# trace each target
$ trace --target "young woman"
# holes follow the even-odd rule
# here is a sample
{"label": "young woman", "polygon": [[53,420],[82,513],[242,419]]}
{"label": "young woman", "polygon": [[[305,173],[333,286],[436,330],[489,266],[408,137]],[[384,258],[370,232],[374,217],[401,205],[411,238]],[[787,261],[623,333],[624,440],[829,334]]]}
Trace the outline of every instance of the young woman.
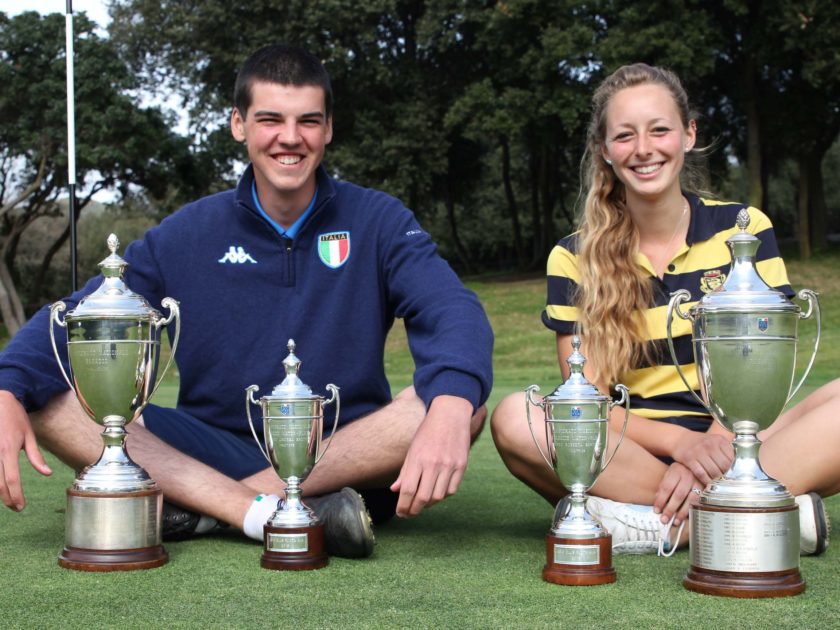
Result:
{"label": "young woman", "polygon": [[[736,215],[745,205],[713,201],[697,196],[685,159],[696,143],[696,127],[684,89],[673,72],[643,64],[622,67],[604,81],[594,94],[585,158],[588,191],[578,231],[557,243],[548,260],[548,299],[542,322],[556,333],[558,356],[564,379],[568,377],[572,334],[581,332],[587,379],[607,394],[610,385],[623,382],[631,392],[631,416],[623,444],[590,493],[589,509],[612,532],[614,553],[636,553],[672,549],[688,540],[688,529],[684,527],[690,506],[698,501],[700,489],[728,470],[733,458],[732,435],[710,418],[691,396],[676,371],[667,348],[666,311],[671,292],[688,288],[694,302],[720,285],[728,272],[731,258],[725,240],[735,232]],[[828,541],[828,524],[821,498],[840,491],[840,425],[835,418],[840,405],[839,379],[824,386],[787,411],[760,436],[762,467],[795,494],[800,507],[801,553],[822,553]],[[506,397],[493,412],[492,431],[499,452],[511,472],[554,505],[567,493],[535,448],[526,420],[523,394]],[[768,217],[751,207],[749,230],[762,241],[756,259],[759,272],[767,283],[793,297]],[[683,371],[697,388],[690,338],[690,324],[674,318],[674,338]],[[624,419],[624,408],[615,408],[610,416],[612,450]],[[544,441],[544,430],[535,426],[535,432]],[[561,500],[556,511],[566,509]]]}

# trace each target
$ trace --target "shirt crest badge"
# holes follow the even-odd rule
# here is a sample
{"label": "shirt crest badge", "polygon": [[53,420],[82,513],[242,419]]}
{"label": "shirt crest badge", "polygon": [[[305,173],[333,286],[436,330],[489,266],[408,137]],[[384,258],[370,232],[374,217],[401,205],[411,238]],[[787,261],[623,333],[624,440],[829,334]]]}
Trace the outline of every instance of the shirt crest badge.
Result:
{"label": "shirt crest badge", "polygon": [[710,293],[721,289],[727,276],[719,270],[709,270],[704,273],[700,280],[700,288],[703,293]]}
{"label": "shirt crest badge", "polygon": [[350,235],[349,231],[340,231],[321,234],[318,237],[318,254],[321,261],[327,266],[334,269],[342,266],[349,259],[350,251]]}

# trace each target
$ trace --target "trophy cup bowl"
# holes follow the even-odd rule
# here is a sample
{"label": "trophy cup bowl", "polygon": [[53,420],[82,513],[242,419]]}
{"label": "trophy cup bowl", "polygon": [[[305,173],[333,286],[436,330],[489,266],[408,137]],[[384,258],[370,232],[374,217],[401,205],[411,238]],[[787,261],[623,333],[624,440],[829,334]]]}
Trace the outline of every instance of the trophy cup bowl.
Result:
{"label": "trophy cup bowl", "polygon": [[[582,375],[585,359],[579,351],[580,339],[575,335],[572,342],[574,351],[568,360],[571,370],[569,380],[539,402],[533,398],[533,393],[540,390],[536,384],[526,388],[526,416],[533,439],[542,457],[570,493],[570,508],[553,526],[546,538],[547,561],[543,571],[543,579],[549,582],[566,585],[594,585],[610,583],[616,581],[616,573],[611,562],[611,535],[586,509],[586,494],[610,463],[623,439],[629,417],[629,397],[627,387],[619,384],[615,389],[621,392],[621,398],[614,402],[599,393]],[[620,437],[612,456],[608,458],[609,410],[618,405],[625,405],[625,421]],[[534,431],[529,410],[532,405],[542,408],[544,413],[547,453],[543,451]]]}
{"label": "trophy cup bowl", "polygon": [[[699,503],[690,510],[690,543],[691,567],[683,583],[687,589],[714,595],[755,598],[797,595],[806,587],[799,570],[799,523],[796,502],[784,485],[768,476],[760,466],[758,432],[770,427],[805,380],[814,362],[819,344],[821,327],[818,298],[814,292],[803,288],[797,296],[810,304],[807,312],[764,283],[753,266],[759,240],[746,232],[750,216],[743,209],[737,218],[740,232],[729,239],[733,262],[730,274],[719,292],[710,293],[685,314],[679,306],[692,298],[685,289],[672,294],[666,316],[669,349],[680,377],[697,400],[717,422],[736,435],[733,441],[735,456],[730,469],[701,493]],[[691,322],[692,343],[701,395],[697,395],[681,369],[676,356],[672,331],[674,315]],[[811,358],[798,384],[794,384],[799,319],[809,319],[816,312],[817,334]]]}
{"label": "trophy cup bowl", "polygon": [[[337,424],[340,411],[340,400],[337,386],[330,384],[325,387],[332,393],[329,401],[313,393],[297,376],[301,361],[294,355],[295,343],[289,339],[288,347],[291,354],[283,361],[287,375],[284,381],[274,389],[271,395],[256,400],[253,394],[260,389],[256,384],[246,388],[246,411],[252,434],[264,456],[286,486],[286,499],[264,526],[264,552],[260,560],[263,568],[278,570],[305,570],[324,568],[328,563],[328,556],[325,550],[324,527],[312,510],[302,502],[300,486],[330,446]],[[323,425],[323,409],[332,402],[336,402],[336,412],[331,435],[323,451],[319,455]],[[261,406],[263,421],[263,441],[258,438],[250,412],[250,404]]]}
{"label": "trophy cup bowl", "polygon": [[[87,415],[103,428],[104,447],[100,460],[82,470],[68,490],[65,547],[59,557],[59,564],[66,568],[89,571],[133,570],[161,566],[169,559],[161,543],[162,492],[144,470],[130,459],[125,449],[125,425],[138,417],[155,391],[160,342],[160,329],[175,320],[175,330],[171,356],[164,369],[164,375],[172,363],[180,332],[180,315],[177,301],[166,297],[161,304],[170,311],[166,319],[124,284],[121,276],[127,263],[115,254],[119,241],[112,235],[107,239],[112,254],[100,264],[105,280],[95,292],[84,298],[62,320],[60,314],[67,309],[63,302],[53,303],[50,312],[50,338],[62,375]],[[55,336],[54,324],[66,329],[70,376],[65,372]]]}

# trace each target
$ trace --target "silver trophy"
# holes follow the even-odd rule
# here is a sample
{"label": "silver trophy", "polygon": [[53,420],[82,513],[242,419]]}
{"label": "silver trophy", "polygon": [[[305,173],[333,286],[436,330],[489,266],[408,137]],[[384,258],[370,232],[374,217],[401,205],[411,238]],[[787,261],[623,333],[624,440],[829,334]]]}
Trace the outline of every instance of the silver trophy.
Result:
{"label": "silver trophy", "polygon": [[[526,415],[531,433],[539,452],[565,488],[570,491],[569,511],[555,523],[547,536],[547,560],[542,577],[549,582],[567,585],[595,585],[615,582],[616,574],[611,562],[611,536],[597,519],[586,510],[586,494],[610,463],[623,439],[629,417],[629,397],[627,388],[620,384],[614,388],[621,393],[621,398],[614,402],[589,383],[583,374],[585,359],[579,350],[581,343],[577,335],[572,340],[573,354],[566,360],[570,368],[570,377],[551,394],[538,401],[533,398],[533,393],[540,390],[536,384],[526,388]],[[608,457],[609,410],[618,405],[625,405],[625,420],[620,437],[612,456]],[[530,413],[531,405],[542,407],[545,415],[545,434],[548,454],[544,452],[535,434]]]}
{"label": "silver trophy", "polygon": [[[130,570],[156,567],[165,563],[168,557],[161,543],[162,492],[145,471],[130,459],[125,449],[125,425],[138,417],[156,390],[161,328],[175,321],[171,355],[161,375],[161,380],[172,363],[180,332],[179,303],[168,297],[161,302],[170,314],[165,318],[125,284],[123,274],[128,264],[116,252],[120,242],[112,233],[107,241],[111,254],[100,263],[104,280],[98,289],[84,298],[61,321],[60,314],[67,309],[63,302],[53,303],[50,313],[50,339],[62,374],[87,415],[105,428],[103,432],[104,450],[98,462],[83,469],[67,492],[66,544],[58,563],[65,568],[92,571]],[[67,348],[72,379],[65,373],[56,342],[53,323],[67,329]]]}
{"label": "silver trophy", "polygon": [[[260,389],[256,384],[246,388],[246,412],[253,436],[263,454],[286,485],[286,499],[264,526],[264,552],[261,558],[261,567],[279,570],[302,570],[323,568],[329,561],[325,550],[324,527],[312,510],[301,501],[301,484],[328,449],[337,426],[340,409],[339,388],[331,384],[325,387],[332,393],[329,401],[316,394],[300,380],[298,374],[301,362],[294,353],[295,343],[290,339],[288,343],[289,356],[283,361],[286,377],[270,394],[257,401],[253,394]],[[323,425],[323,408],[333,402],[337,405],[331,436],[323,451],[319,454]],[[262,408],[264,444],[258,437],[250,414],[250,404],[258,405]]]}
{"label": "silver trophy", "polygon": [[[667,311],[668,344],[678,373],[695,398],[719,423],[736,436],[733,442],[735,457],[730,469],[701,493],[699,504],[690,510],[691,539],[690,544],[691,568],[683,583],[687,589],[709,594],[738,597],[770,597],[795,595],[806,588],[799,571],[799,513],[793,497],[781,483],[769,477],[760,466],[758,432],[769,428],[808,376],[817,354],[821,327],[819,305],[815,292],[803,288],[797,296],[808,303],[807,313],[763,281],[755,268],[755,256],[761,240],[745,231],[750,221],[748,212],[742,209],[737,218],[738,232],[727,240],[732,256],[732,269],[720,288],[707,294],[685,314],[679,306],[692,298],[686,289],[673,293]],[[701,397],[693,391],[677,361],[672,334],[673,314],[691,322],[692,340]],[[796,358],[798,321],[810,318],[815,312],[817,331],[812,355],[801,380],[793,387]]]}

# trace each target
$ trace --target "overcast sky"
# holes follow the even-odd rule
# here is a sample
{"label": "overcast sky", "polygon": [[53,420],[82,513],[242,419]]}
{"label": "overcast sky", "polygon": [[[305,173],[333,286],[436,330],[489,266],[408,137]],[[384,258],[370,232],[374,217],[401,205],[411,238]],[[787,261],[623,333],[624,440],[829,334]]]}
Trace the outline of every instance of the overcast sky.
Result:
{"label": "overcast sky", "polygon": [[[66,13],[66,0],[7,0],[3,0],[1,9],[9,15],[15,15],[22,12],[33,10],[43,14],[50,13]],[[84,11],[88,17],[103,27],[107,26],[109,19],[105,0],[72,0],[72,7],[74,14]]]}

